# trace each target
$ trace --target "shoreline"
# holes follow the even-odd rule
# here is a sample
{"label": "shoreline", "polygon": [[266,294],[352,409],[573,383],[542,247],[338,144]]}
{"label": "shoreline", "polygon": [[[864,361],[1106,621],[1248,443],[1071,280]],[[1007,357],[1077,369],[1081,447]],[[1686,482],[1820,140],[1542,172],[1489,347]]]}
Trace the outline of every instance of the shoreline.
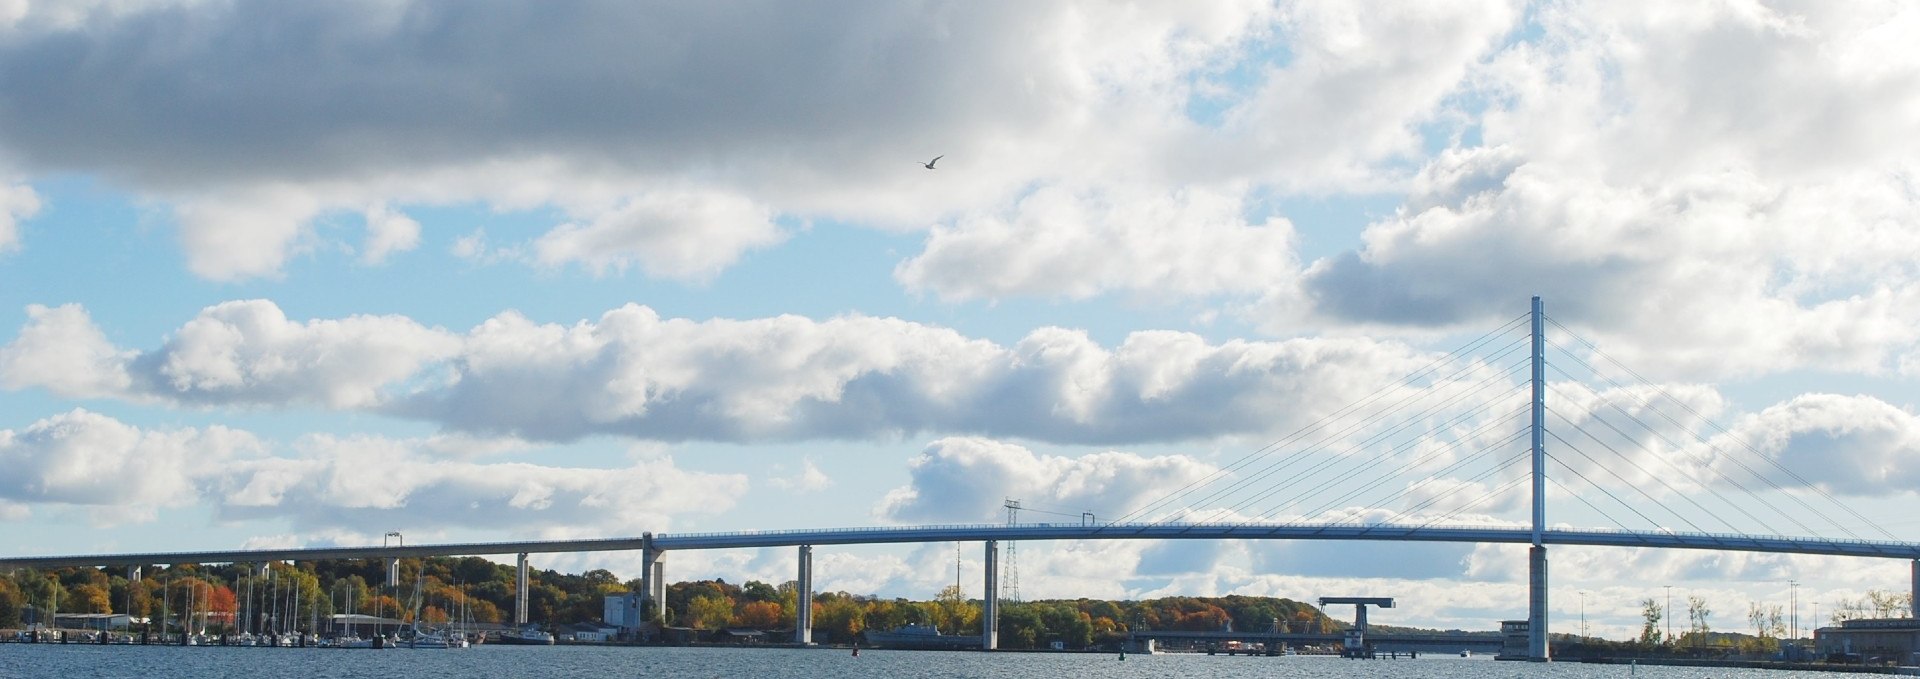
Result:
{"label": "shoreline", "polygon": [[1752,660],[1724,660],[1677,658],[1643,658],[1596,657],[1573,660],[1563,660],[1557,662],[1576,662],[1588,664],[1666,666],[1712,668],[1769,669],[1775,670],[1894,675],[1899,676],[1920,676],[1920,667],[1864,665],[1847,665],[1823,663]]}

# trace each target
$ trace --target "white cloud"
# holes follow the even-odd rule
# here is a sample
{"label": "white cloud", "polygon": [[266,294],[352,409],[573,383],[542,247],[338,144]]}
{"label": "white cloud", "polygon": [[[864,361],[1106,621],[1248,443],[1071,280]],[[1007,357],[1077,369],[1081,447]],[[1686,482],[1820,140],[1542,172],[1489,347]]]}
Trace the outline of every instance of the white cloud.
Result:
{"label": "white cloud", "polygon": [[385,401],[385,391],[400,388],[429,364],[453,356],[461,346],[457,337],[398,316],[353,316],[337,320],[292,321],[271,301],[253,300],[228,302],[209,307],[179,329],[158,351],[140,355],[131,365],[147,384],[140,385],[150,395],[187,402],[282,404],[313,403],[341,408],[370,406]]}
{"label": "white cloud", "polygon": [[180,238],[188,257],[188,267],[197,275],[211,280],[228,281],[277,274],[309,227],[310,220],[322,211],[322,206],[315,196],[286,186],[245,191],[239,195],[201,197],[177,202],[174,207]]}
{"label": "white cloud", "polygon": [[697,281],[708,279],[732,263],[746,250],[773,245],[785,239],[770,211],[741,196],[706,191],[662,192],[633,196],[621,204],[593,216],[589,222],[562,224],[539,238],[532,247],[538,262],[549,267],[577,263],[599,274],[623,270],[637,263],[653,276]]}
{"label": "white cloud", "polygon": [[1544,6],[1533,12],[1539,35],[1523,35],[1472,71],[1469,92],[1485,103],[1461,124],[1479,140],[1454,139],[1451,148],[1426,161],[1399,213],[1368,226],[1361,249],[1310,264],[1305,287],[1325,323],[1458,327],[1510,316],[1530,293],[1544,295],[1550,312],[1640,368],[1702,378],[1772,373],[1808,367],[1886,373],[1915,351],[1920,272],[1911,264],[1920,253],[1917,140],[1920,135],[1920,54],[1887,38],[1920,22],[1920,12],[1898,3],[1851,7],[1610,3]]}
{"label": "white cloud", "polygon": [[188,506],[203,500],[210,480],[239,459],[252,456],[264,447],[252,434],[216,426],[201,430],[145,431],[93,412],[78,409],[38,421],[20,430],[0,430],[0,461],[11,470],[0,484],[0,497],[22,503],[115,508],[120,511],[95,513],[96,519],[118,516],[118,520],[151,520],[158,508]]}
{"label": "white cloud", "polygon": [[1049,186],[1022,198],[1009,213],[963,217],[952,228],[936,227],[928,237],[924,252],[898,265],[894,275],[910,289],[931,290],[944,299],[998,298],[1019,295],[1081,299],[1118,290],[1145,296],[1200,296],[1223,293],[1252,294],[1288,285],[1300,268],[1293,257],[1294,235],[1291,224],[1277,217],[1258,225],[1245,223],[1243,197],[1200,188],[1187,189],[1170,195],[1139,197],[1152,189],[1079,194]]}
{"label": "white cloud", "polygon": [[92,321],[86,310],[75,303],[52,308],[31,304],[26,309],[28,322],[14,341],[0,348],[0,383],[11,389],[42,387],[61,397],[86,398],[127,394],[133,381],[126,367],[133,354],[118,350]]}
{"label": "white cloud", "polygon": [[486,516],[487,529],[529,537],[608,536],[669,528],[677,515],[726,511],[747,491],[746,476],[685,471],[664,456],[611,469],[515,463],[475,463],[451,460],[421,452],[416,442],[368,436],[310,435],[282,453],[252,433],[221,427],[146,430],[82,409],[37,421],[20,430],[0,429],[0,460],[13,470],[0,485],[0,501],[17,508],[89,507],[98,521],[151,521],[161,507],[208,506],[223,520],[286,519],[300,534],[272,538],[275,542],[309,541],[367,525],[402,525],[423,531],[470,530],[476,516]]}
{"label": "white cloud", "polygon": [[365,216],[367,234],[361,257],[362,262],[368,264],[381,264],[392,254],[411,250],[419,246],[421,225],[403,213],[395,211],[383,204],[367,209]]}
{"label": "white cloud", "polygon": [[[910,523],[973,522],[991,521],[1002,512],[996,498],[1016,498],[1034,507],[1055,511],[1106,513],[1108,521],[1164,494],[1208,475],[1213,467],[1186,456],[1145,457],[1123,452],[1092,453],[1075,458],[1037,455],[1025,447],[984,438],[945,438],[931,443],[909,465],[911,484],[889,491],[875,513],[883,519]],[[1079,516],[1030,515],[1022,521],[1079,523]]]}
{"label": "white cloud", "polygon": [[778,488],[808,492],[814,492],[823,490],[834,485],[833,479],[820,470],[811,457],[801,459],[801,468],[793,477],[773,477],[768,481],[771,486]]}
{"label": "white cloud", "polygon": [[1779,467],[1752,462],[1769,482],[1787,487],[1804,487],[1810,482],[1824,489],[1849,495],[1912,494],[1920,485],[1920,417],[1873,397],[1826,394],[1804,394],[1740,419],[1727,433],[1710,441],[1717,448],[1732,453],[1714,456],[1712,463],[1728,476],[1753,478],[1734,466],[1732,461],[1756,452],[1778,463]]}
{"label": "white cloud", "polygon": [[39,195],[32,187],[25,185],[8,185],[0,184],[0,254],[19,249],[20,245],[19,223],[36,215],[41,207]]}

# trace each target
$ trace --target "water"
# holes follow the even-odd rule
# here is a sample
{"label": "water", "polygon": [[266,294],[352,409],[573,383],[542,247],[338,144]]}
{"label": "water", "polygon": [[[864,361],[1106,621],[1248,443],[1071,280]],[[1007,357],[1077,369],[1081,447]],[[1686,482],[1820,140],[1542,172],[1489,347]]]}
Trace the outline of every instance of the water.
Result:
{"label": "water", "polygon": [[[412,679],[495,677],[561,678],[574,677],[814,677],[864,676],[921,678],[1082,677],[1158,679],[1171,676],[1222,679],[1282,676],[1318,678],[1419,678],[1460,679],[1542,677],[1577,679],[1630,676],[1631,667],[1572,663],[1534,664],[1440,655],[1413,660],[1346,660],[1324,657],[1281,657],[1211,656],[1187,654],[1129,655],[1122,661],[1112,654],[998,653],[864,650],[855,658],[847,650],[809,649],[482,646],[463,650],[373,650],[103,646],[41,644],[0,644],[0,678],[95,677],[115,679],[309,677]],[[1841,677],[1833,673],[1730,669],[1640,667],[1636,676],[1653,679]]]}

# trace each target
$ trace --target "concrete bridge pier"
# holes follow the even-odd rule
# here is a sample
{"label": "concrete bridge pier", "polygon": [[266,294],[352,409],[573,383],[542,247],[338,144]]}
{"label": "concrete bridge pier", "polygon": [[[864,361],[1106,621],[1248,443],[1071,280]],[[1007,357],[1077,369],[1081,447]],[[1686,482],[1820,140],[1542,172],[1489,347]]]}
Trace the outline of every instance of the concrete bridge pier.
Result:
{"label": "concrete bridge pier", "polygon": [[982,648],[986,650],[997,650],[999,599],[997,563],[998,540],[986,540],[984,548],[984,559],[985,565],[982,625]]}
{"label": "concrete bridge pier", "polygon": [[803,646],[812,644],[812,613],[811,609],[812,595],[812,549],[810,545],[800,545],[798,549],[796,588],[795,621],[796,621],[794,642]]}
{"label": "concrete bridge pier", "polygon": [[1547,591],[1549,583],[1547,554],[1545,546],[1535,546],[1530,548],[1529,571],[1529,601],[1530,605],[1529,624],[1529,660],[1539,662],[1550,661],[1550,654],[1548,640],[1548,600]]}
{"label": "concrete bridge pier", "polygon": [[666,583],[664,579],[664,551],[655,546],[651,532],[643,535],[640,603],[641,615],[644,619],[664,625],[666,606]]}
{"label": "concrete bridge pier", "polygon": [[528,554],[523,552],[518,554],[517,561],[517,569],[515,615],[514,619],[516,625],[523,626],[528,623],[528,599],[529,585]]}
{"label": "concrete bridge pier", "polygon": [[1914,619],[1920,620],[1920,559],[1916,559],[1912,561],[1912,579],[1910,592],[1911,600],[1911,614]]}

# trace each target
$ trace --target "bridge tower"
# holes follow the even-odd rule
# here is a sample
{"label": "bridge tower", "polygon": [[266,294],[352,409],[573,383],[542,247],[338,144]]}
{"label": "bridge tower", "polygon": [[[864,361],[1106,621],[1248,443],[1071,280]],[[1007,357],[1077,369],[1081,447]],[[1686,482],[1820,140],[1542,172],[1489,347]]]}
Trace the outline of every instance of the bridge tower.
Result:
{"label": "bridge tower", "polygon": [[1532,526],[1529,558],[1529,660],[1539,662],[1550,661],[1548,626],[1548,561],[1543,539],[1545,527],[1545,481],[1544,422],[1545,408],[1543,310],[1541,298],[1535,295],[1531,302],[1531,378],[1532,394],[1531,423],[1532,493]]}

